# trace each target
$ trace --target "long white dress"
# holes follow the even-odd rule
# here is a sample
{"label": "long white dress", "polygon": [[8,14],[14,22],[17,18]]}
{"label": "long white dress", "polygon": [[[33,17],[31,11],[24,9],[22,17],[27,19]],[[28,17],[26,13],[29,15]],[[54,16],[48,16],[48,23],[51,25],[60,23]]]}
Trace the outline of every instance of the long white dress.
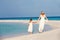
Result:
{"label": "long white dress", "polygon": [[33,30],[33,26],[32,22],[30,22],[28,28],[28,32],[32,32]]}
{"label": "long white dress", "polygon": [[45,18],[45,14],[44,16],[40,15],[40,19],[41,18],[39,22],[39,32],[42,32],[44,30]]}

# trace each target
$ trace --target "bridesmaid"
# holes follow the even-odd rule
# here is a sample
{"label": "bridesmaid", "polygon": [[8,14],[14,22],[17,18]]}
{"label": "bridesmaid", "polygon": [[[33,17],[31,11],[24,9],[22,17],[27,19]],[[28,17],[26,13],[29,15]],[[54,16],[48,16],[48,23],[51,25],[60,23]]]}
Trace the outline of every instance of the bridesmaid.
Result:
{"label": "bridesmaid", "polygon": [[31,35],[33,31],[33,26],[32,19],[30,19],[28,29],[28,31]]}

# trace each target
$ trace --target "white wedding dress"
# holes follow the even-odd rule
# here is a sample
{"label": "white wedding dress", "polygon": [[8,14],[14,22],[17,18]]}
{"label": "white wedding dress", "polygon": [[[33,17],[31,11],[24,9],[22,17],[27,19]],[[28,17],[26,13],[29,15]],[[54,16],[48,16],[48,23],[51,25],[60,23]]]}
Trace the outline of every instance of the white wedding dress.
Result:
{"label": "white wedding dress", "polygon": [[42,32],[44,28],[45,20],[45,14],[44,16],[40,15],[41,20],[40,18],[39,23],[39,32]]}

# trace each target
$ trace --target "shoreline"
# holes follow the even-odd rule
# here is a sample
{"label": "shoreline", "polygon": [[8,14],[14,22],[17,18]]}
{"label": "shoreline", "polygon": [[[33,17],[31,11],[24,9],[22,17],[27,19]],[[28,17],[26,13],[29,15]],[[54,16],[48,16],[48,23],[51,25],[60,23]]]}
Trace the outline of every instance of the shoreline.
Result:
{"label": "shoreline", "polygon": [[[53,30],[47,31],[42,33],[38,33],[26,35],[19,36],[21,35],[18,36],[5,38],[2,38],[2,40],[60,40],[60,19],[59,21],[53,20],[48,20],[50,21],[46,22],[46,24],[52,26]],[[28,23],[30,21],[28,20],[0,20],[0,22],[17,22]],[[33,20],[34,22],[38,20]]]}
{"label": "shoreline", "polygon": [[[0,20],[0,22],[29,22],[29,20]],[[60,22],[60,20],[48,20],[48,22]],[[39,20],[33,20],[33,22],[34,22]]]}

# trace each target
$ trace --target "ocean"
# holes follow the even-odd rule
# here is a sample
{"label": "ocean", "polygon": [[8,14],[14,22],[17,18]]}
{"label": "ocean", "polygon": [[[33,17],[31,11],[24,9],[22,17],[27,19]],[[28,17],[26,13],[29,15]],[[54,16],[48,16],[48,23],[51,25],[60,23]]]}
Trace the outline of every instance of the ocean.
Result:
{"label": "ocean", "polygon": [[[10,17],[12,18],[8,17],[10,18],[6,17],[8,18],[0,18],[0,20],[29,20],[31,18],[34,20],[38,20],[39,17]],[[49,21],[50,20],[60,20],[60,16],[55,16],[51,17],[47,17]]]}
{"label": "ocean", "polygon": [[[0,37],[8,37],[20,35],[20,36],[24,35],[28,35],[28,30],[27,32],[28,28],[28,23],[24,23],[12,22],[0,22]],[[32,20],[37,20],[38,18],[39,17],[19,17],[21,18],[17,17],[15,18],[0,18],[0,20],[30,20],[30,18],[34,19]],[[39,25],[37,24],[33,24],[34,28],[33,26],[33,34],[36,33],[38,33],[38,29]],[[49,25],[45,24],[44,32],[45,31],[53,30],[51,29],[53,28]],[[48,17],[48,20],[60,20],[60,17]]]}

